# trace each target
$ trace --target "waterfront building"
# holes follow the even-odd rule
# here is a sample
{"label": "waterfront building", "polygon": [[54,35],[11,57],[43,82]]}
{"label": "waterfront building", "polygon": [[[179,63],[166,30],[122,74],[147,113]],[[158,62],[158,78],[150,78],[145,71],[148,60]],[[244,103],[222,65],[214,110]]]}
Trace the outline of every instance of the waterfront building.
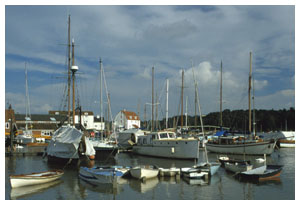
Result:
{"label": "waterfront building", "polygon": [[126,130],[134,128],[140,128],[140,119],[138,115],[134,112],[130,111],[126,111],[125,109],[123,110],[121,110],[116,116],[114,122],[114,124],[117,130]]}

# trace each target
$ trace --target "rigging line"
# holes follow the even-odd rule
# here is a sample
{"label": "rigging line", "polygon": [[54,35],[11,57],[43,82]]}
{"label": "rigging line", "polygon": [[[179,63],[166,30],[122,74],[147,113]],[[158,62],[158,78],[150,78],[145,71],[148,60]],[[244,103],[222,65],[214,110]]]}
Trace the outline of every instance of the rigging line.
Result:
{"label": "rigging line", "polygon": [[[106,91],[106,95],[109,107],[110,117],[112,121],[113,121],[111,109],[111,105],[110,100],[108,96],[108,92],[106,80],[105,76],[104,67],[102,67],[103,76],[105,89]],[[115,129],[113,129],[113,133],[115,133]]]}

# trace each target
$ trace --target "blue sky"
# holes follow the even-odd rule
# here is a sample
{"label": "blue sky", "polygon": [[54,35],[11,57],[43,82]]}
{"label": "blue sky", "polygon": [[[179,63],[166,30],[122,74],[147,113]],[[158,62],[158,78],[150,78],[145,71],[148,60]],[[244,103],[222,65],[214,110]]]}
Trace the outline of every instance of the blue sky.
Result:
{"label": "blue sky", "polygon": [[[25,114],[25,82],[24,63],[28,62],[28,75],[31,109],[32,113],[46,113],[50,110],[59,109],[66,83],[66,58],[67,28],[67,17],[71,14],[71,35],[75,41],[75,64],[79,66],[80,73],[77,79],[80,102],[84,110],[94,111],[95,115],[99,114],[99,58],[102,58],[106,77],[107,87],[111,97],[113,116],[123,108],[137,112],[139,102],[141,115],[143,119],[144,105],[151,102],[151,67],[155,66],[155,90],[160,99],[159,115],[163,116],[165,111],[165,78],[170,79],[169,98],[169,116],[178,114],[181,80],[181,70],[185,69],[185,96],[188,96],[188,114],[194,115],[194,85],[192,71],[192,61],[197,80],[202,113],[218,111],[219,107],[220,62],[223,61],[223,109],[246,109],[249,66],[249,51],[253,53],[253,75],[255,79],[255,104],[257,109],[279,109],[295,107],[295,6],[223,6],[213,5],[211,6],[5,6],[5,103],[10,103],[17,112]],[[150,108],[147,104],[147,115],[150,116]]]}

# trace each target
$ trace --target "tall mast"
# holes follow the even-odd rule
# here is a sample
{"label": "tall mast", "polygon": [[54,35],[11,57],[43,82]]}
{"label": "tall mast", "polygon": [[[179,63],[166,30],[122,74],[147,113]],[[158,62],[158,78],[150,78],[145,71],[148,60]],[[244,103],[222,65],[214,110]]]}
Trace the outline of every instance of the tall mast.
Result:
{"label": "tall mast", "polygon": [[75,73],[78,69],[77,65],[76,67],[75,65],[74,50],[74,39],[72,39],[72,69],[71,67],[72,72],[72,76],[73,92],[73,110],[72,108],[73,112],[72,110],[73,114],[73,125],[75,128]]}
{"label": "tall mast", "polygon": [[248,106],[249,112],[249,133],[251,134],[252,131],[251,126],[251,88],[252,72],[252,52],[250,52],[250,65],[249,80],[249,87],[248,94],[248,98],[249,108]]}
{"label": "tall mast", "polygon": [[[197,85],[195,82],[195,114],[194,119],[195,117],[194,122],[194,126],[197,126]],[[193,60],[192,62],[192,70],[193,68]]]}
{"label": "tall mast", "polygon": [[70,16],[69,14],[68,21],[68,124],[70,124],[70,115],[71,117],[70,110],[70,94],[71,78],[71,51],[70,34]]}
{"label": "tall mast", "polygon": [[256,135],[256,128],[255,115],[255,111],[254,96],[255,96],[254,93],[254,76],[252,79],[253,87],[252,92],[253,90],[253,97],[252,95],[253,105],[253,128],[254,138]]}
{"label": "tall mast", "polygon": [[166,129],[168,129],[168,95],[169,83],[169,79],[166,79]]}
{"label": "tall mast", "polygon": [[220,82],[220,127],[222,130],[222,125],[223,127],[222,122],[222,60],[221,63],[221,70],[220,79],[221,77]]}
{"label": "tall mast", "polygon": [[183,127],[183,92],[184,78],[184,70],[182,70],[182,81],[181,96],[181,130]]}
{"label": "tall mast", "polygon": [[151,127],[151,131],[153,131],[154,121],[154,67],[152,67],[152,112]]}
{"label": "tall mast", "polygon": [[26,113],[25,120],[26,124],[25,126],[25,130],[28,131],[28,123],[29,119],[31,122],[30,106],[29,96],[28,85],[28,78],[27,71],[28,73],[27,68],[27,64],[25,61],[25,90],[26,100],[25,107]]}
{"label": "tall mast", "polygon": [[[103,75],[102,66],[102,61],[101,57],[99,61],[100,65],[100,122],[101,126],[99,127],[102,127],[103,120],[102,115],[103,117],[103,103],[102,88],[102,73]],[[103,131],[102,133],[100,129],[101,135],[101,141],[103,138]]]}

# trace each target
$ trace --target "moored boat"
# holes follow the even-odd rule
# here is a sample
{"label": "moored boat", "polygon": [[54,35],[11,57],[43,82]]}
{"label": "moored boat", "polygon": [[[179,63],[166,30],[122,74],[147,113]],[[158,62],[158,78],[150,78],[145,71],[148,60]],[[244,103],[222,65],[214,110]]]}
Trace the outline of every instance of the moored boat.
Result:
{"label": "moored boat", "polygon": [[150,156],[169,158],[184,159],[199,159],[199,140],[194,138],[186,138],[176,137],[175,132],[165,131],[161,131],[159,132],[154,132],[147,135],[139,136],[137,144],[133,146],[133,153],[138,154]]}
{"label": "moored boat", "polygon": [[251,170],[239,173],[238,176],[239,177],[242,179],[253,180],[260,180],[258,181],[265,180],[271,180],[274,178],[280,177],[281,172],[283,167],[282,165],[265,165]]}
{"label": "moored boat", "polygon": [[209,170],[205,171],[201,170],[200,168],[192,167],[183,167],[185,168],[181,168],[181,173],[183,176],[184,177],[188,178],[193,179],[208,178],[209,174]]}
{"label": "moored boat", "polygon": [[180,176],[180,168],[172,167],[170,168],[159,168],[159,176],[163,177],[165,176],[169,177]]}
{"label": "moored boat", "polygon": [[102,184],[107,183],[118,183],[121,177],[123,177],[128,174],[130,169],[129,167],[117,166],[112,166],[110,167],[96,167],[92,168],[84,167],[80,167],[79,176],[82,179],[89,182],[94,183],[98,183]]}
{"label": "moored boat", "polygon": [[69,126],[63,126],[54,132],[51,140],[48,145],[47,152],[48,162],[53,163],[59,163],[66,164],[71,160],[76,161],[82,156],[86,156],[90,158],[91,156],[95,156],[95,151],[90,141],[85,137],[81,131],[73,127]]}
{"label": "moored boat", "polygon": [[159,170],[157,167],[150,165],[146,165],[142,166],[139,166],[131,168],[130,171],[131,176],[138,179],[146,179],[153,178],[158,176]]}
{"label": "moored boat", "polygon": [[221,164],[221,166],[225,166],[225,163],[246,163],[250,164],[250,160],[234,159],[230,158],[226,156],[220,156],[218,159],[218,160]]}
{"label": "moored boat", "polygon": [[65,173],[61,170],[55,170],[51,171],[48,171],[44,172],[27,174],[17,175],[11,175],[10,178],[11,187],[13,188],[18,187],[33,185],[41,184],[53,181],[58,179]]}
{"label": "moored boat", "polygon": [[227,162],[223,165],[225,165],[225,169],[228,171],[235,172],[233,173],[238,173],[251,170],[253,167],[253,165],[249,164],[246,162]]}
{"label": "moored boat", "polygon": [[273,153],[276,143],[274,140],[264,141],[262,139],[256,140],[245,140],[245,139],[238,136],[231,135],[227,136],[225,133],[227,131],[223,131],[224,136],[219,136],[218,139],[211,140],[206,143],[206,147],[208,151],[216,153],[227,154],[238,154],[243,155],[241,154],[252,155],[262,155],[266,154],[269,155]]}
{"label": "moored boat", "polygon": [[206,172],[208,172],[210,176],[214,175],[217,172],[221,165],[221,163],[217,162],[204,162],[200,163],[194,166],[194,167]]}

